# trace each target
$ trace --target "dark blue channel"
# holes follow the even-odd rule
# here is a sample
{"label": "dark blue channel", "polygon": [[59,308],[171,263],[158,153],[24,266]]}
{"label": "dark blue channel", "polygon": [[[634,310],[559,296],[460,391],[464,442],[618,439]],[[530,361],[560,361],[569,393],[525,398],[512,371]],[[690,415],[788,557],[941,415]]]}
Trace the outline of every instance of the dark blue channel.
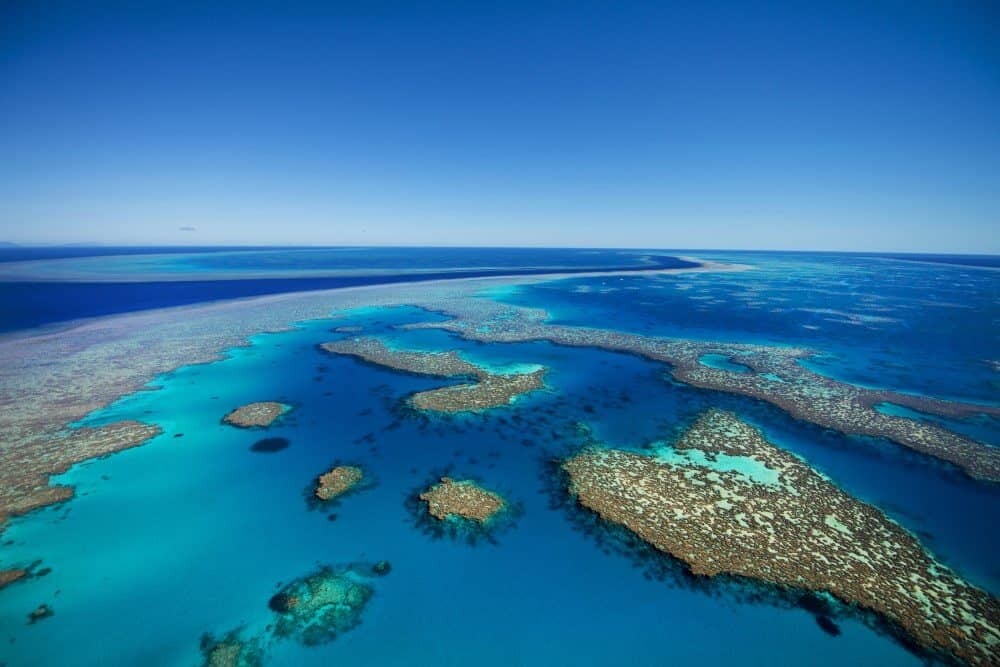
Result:
{"label": "dark blue channel", "polygon": [[[553,268],[510,268],[340,277],[187,281],[132,282],[126,283],[96,282],[16,282],[0,283],[0,332],[8,333],[14,331],[52,325],[77,319],[235,298],[376,284],[408,283],[417,281],[510,275],[537,275],[554,272]],[[558,268],[559,273],[583,273],[596,270],[609,271],[629,271],[693,267],[695,263],[668,256],[653,256],[650,264],[593,268]]]}

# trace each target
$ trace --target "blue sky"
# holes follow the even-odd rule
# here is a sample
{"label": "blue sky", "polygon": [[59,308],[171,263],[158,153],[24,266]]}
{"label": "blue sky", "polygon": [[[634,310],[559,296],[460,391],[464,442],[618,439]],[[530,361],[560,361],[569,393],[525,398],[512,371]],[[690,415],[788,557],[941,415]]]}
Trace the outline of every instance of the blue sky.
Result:
{"label": "blue sky", "polygon": [[1000,252],[1000,13],[990,2],[842,2],[818,3],[446,2],[258,3],[54,2],[6,0],[0,11],[0,240],[31,242],[509,245]]}

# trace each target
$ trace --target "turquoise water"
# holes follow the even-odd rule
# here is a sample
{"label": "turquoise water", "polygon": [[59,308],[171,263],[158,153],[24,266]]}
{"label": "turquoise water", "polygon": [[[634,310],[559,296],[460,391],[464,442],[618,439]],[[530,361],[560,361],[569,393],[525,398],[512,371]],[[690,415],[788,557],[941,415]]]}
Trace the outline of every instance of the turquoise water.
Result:
{"label": "turquoise water", "polygon": [[[412,308],[368,308],[341,319],[303,323],[293,331],[256,336],[249,347],[232,350],[224,361],[180,369],[156,379],[154,391],[139,392],[89,416],[84,425],[135,418],[160,425],[165,432],[145,446],[76,466],[54,481],[77,486],[76,499],[10,522],[0,554],[3,567],[40,560],[52,572],[0,590],[0,663],[20,665],[77,664],[199,665],[199,637],[243,627],[245,636],[263,635],[274,618],[267,602],[280,586],[323,565],[390,560],[391,574],[372,580],[375,591],[359,626],[330,643],[308,649],[288,640],[269,643],[268,664],[658,665],[663,664],[920,664],[911,653],[850,615],[838,617],[839,636],[824,633],[810,612],[777,600],[749,601],[741,587],[721,582],[705,588],[686,579],[664,558],[616,546],[617,535],[566,504],[550,462],[586,441],[586,423],[593,437],[607,445],[640,449],[665,443],[710,405],[736,411],[855,495],[876,504],[920,537],[939,558],[994,594],[1000,590],[994,526],[1000,525],[1000,494],[996,486],[971,482],[952,469],[883,441],[843,436],[793,420],[771,405],[664,381],[664,366],[626,355],[540,343],[484,345],[440,331],[395,329],[402,324],[439,318]],[[782,335],[788,314],[763,315],[753,336],[734,325],[729,306],[714,303],[715,330],[686,316],[678,293],[736,289],[729,276],[705,275],[666,278],[576,279],[490,293],[495,297],[548,308],[559,318],[665,335],[684,331],[800,343],[801,338]],[[460,382],[398,373],[323,352],[316,345],[341,336],[330,329],[352,325],[389,338],[397,347],[433,351],[458,349],[464,357],[494,369],[550,368],[545,388],[482,415],[423,418],[399,407],[408,393]],[[520,506],[514,525],[476,544],[436,536],[413,514],[408,498],[444,473],[479,479]],[[846,376],[873,373],[880,354],[892,356],[900,368],[877,379],[913,391],[931,391],[934,382],[909,382],[920,374],[913,347],[854,346],[817,337],[810,340],[832,354],[856,353],[832,368]],[[306,501],[313,478],[337,462],[362,465],[374,484],[319,510]],[[237,405],[259,400],[285,401],[294,408],[267,431],[245,431],[222,425],[220,417]],[[945,351],[924,368],[959,375],[966,372],[965,351]],[[289,440],[281,451],[253,452],[254,443],[265,437]],[[991,402],[997,395],[974,383],[958,393]],[[28,625],[27,614],[44,602],[56,615]],[[896,339],[917,340],[921,317]],[[749,475],[767,474],[743,461],[735,461]],[[819,283],[826,285],[833,270],[821,265]],[[968,270],[914,265],[925,271]],[[766,279],[744,272],[747,285]],[[698,314],[704,299],[685,306]],[[995,434],[995,423],[976,425]]]}
{"label": "turquoise water", "polygon": [[754,483],[775,486],[780,485],[780,476],[778,472],[769,468],[762,462],[752,457],[740,456],[735,456],[719,453],[714,453],[710,456],[703,451],[695,449],[677,450],[667,446],[659,450],[658,459],[674,466],[694,466],[711,469],[723,473],[731,472],[740,475],[748,481]]}
{"label": "turquoise water", "polygon": [[707,354],[700,357],[699,362],[700,363],[711,368],[739,373],[747,373],[751,371],[749,367],[735,362],[727,356],[719,354]]}

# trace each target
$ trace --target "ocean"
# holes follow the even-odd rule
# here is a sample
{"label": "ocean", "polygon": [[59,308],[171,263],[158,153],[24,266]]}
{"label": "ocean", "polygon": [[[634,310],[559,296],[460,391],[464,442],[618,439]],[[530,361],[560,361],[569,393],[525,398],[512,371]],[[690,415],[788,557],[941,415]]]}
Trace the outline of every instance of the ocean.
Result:
{"label": "ocean", "polygon": [[[801,421],[769,403],[673,381],[664,365],[628,354],[544,342],[480,343],[446,331],[400,327],[444,318],[413,307],[370,307],[334,313],[335,319],[303,321],[287,332],[262,334],[213,363],[182,367],[153,379],[149,387],[90,414],[75,427],[133,419],[158,425],[164,432],[140,447],[75,465],[52,482],[76,487],[74,499],[11,520],[0,538],[0,568],[31,563],[50,571],[0,589],[0,663],[14,665],[202,664],[201,638],[234,632],[266,643],[266,664],[414,665],[921,664],[921,656],[847,607],[837,608],[833,632],[806,606],[754,582],[692,578],[679,562],[640,545],[569,500],[557,463],[588,441],[639,451],[674,438],[708,407],[733,411],[857,498],[875,505],[919,538],[937,559],[996,596],[1000,591],[996,526],[1000,524],[1000,487],[882,439],[848,435]],[[479,297],[548,311],[551,322],[676,338],[804,347],[820,353],[803,362],[820,374],[853,384],[995,406],[999,398],[1000,273],[988,267],[883,256],[775,253],[438,249],[266,250],[260,263],[245,251],[156,255],[112,255],[99,281],[73,256],[51,270],[40,261],[0,287],[4,307],[1,328],[10,335],[90,317],[283,291],[488,275],[686,266],[677,254],[749,266],[745,271],[570,276],[485,291]],[[545,387],[501,407],[474,413],[424,414],[405,407],[408,395],[461,381],[409,374],[321,350],[319,344],[353,335],[355,327],[400,349],[458,353],[484,368],[545,365]],[[319,567],[386,560],[392,571],[371,581],[374,592],[357,625],[318,647],[271,638],[274,613],[267,603],[283,585]],[[516,510],[503,528],[474,540],[435,531],[413,497],[444,475],[477,480],[509,499]],[[359,465],[372,484],[321,508],[310,500],[315,478],[335,464]],[[220,421],[235,406],[262,400],[286,402],[293,409],[266,431],[237,429]],[[994,417],[945,418],[913,413],[908,418],[936,420],[989,446],[1000,446],[1000,427]],[[286,448],[254,451],[262,438],[284,438]],[[27,615],[44,603],[54,614],[31,624]]]}

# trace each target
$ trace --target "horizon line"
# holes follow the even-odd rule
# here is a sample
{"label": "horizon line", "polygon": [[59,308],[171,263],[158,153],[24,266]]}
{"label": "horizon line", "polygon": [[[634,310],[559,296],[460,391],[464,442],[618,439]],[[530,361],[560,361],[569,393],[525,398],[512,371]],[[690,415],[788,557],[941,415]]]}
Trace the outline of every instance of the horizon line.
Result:
{"label": "horizon line", "polygon": [[623,246],[551,245],[424,244],[250,244],[216,242],[204,243],[121,243],[99,242],[18,242],[0,241],[0,250],[7,248],[22,248],[26,249],[53,248],[97,249],[108,248],[150,249],[165,248],[187,249],[252,250],[279,249],[290,250],[353,249],[383,248],[388,249],[481,249],[526,250],[596,250],[630,252],[719,252],[748,253],[752,252],[771,253],[816,253],[852,255],[865,254],[924,255],[966,257],[1000,257],[1000,253],[990,252],[949,251],[945,252],[925,250],[839,249],[800,248],[792,249],[766,248],[732,248],[690,247],[684,248]]}

